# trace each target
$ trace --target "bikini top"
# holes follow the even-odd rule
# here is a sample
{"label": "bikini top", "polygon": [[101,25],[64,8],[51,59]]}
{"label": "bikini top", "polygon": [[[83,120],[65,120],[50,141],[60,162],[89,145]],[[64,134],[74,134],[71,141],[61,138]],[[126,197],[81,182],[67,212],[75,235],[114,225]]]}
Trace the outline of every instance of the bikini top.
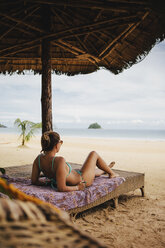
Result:
{"label": "bikini top", "polygon": [[[51,183],[51,187],[54,189],[56,189],[55,185],[57,185],[56,179],[54,178],[52,178],[50,179]],[[40,154],[38,157],[38,164],[40,172],[43,172],[41,168],[40,158],[41,156]],[[67,164],[69,168],[69,172],[66,177],[68,177],[70,174],[72,170],[72,169],[71,165],[67,162],[65,163]],[[53,157],[52,162],[52,172],[54,168],[54,161],[55,157]]]}

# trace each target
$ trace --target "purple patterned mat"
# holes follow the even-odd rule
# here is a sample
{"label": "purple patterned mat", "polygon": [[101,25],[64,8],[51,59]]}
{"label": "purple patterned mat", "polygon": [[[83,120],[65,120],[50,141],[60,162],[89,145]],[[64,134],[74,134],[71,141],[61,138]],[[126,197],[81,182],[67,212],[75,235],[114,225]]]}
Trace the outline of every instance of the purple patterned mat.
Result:
{"label": "purple patterned mat", "polygon": [[14,186],[28,195],[31,195],[36,197],[44,201],[49,202],[61,209],[67,211],[78,207],[82,207],[93,202],[98,199],[106,195],[114,190],[121,184],[126,180],[122,177],[120,177],[109,179],[108,176],[104,175],[96,178],[95,179],[92,185],[93,186],[87,187],[84,191],[62,192],[58,192],[54,190],[49,186],[36,186],[31,184],[31,180],[30,179],[22,178],[13,178],[6,176],[1,176],[6,179],[8,183],[12,183]]}

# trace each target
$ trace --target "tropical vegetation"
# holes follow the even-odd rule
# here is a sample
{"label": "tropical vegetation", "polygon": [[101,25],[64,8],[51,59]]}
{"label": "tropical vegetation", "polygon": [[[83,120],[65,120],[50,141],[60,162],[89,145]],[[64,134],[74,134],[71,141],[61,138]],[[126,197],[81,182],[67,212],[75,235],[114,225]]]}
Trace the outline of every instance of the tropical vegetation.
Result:
{"label": "tropical vegetation", "polygon": [[88,129],[100,129],[102,127],[97,123],[93,123],[89,125]]}
{"label": "tropical vegetation", "polygon": [[34,136],[34,132],[38,129],[39,129],[43,126],[42,125],[41,123],[36,123],[26,120],[22,121],[18,118],[17,118],[14,123],[14,125],[18,127],[20,129],[21,135],[20,133],[20,138],[22,138],[22,146],[26,145],[25,144],[25,142],[27,142]]}
{"label": "tropical vegetation", "polygon": [[0,128],[8,128],[4,125],[0,124]]}

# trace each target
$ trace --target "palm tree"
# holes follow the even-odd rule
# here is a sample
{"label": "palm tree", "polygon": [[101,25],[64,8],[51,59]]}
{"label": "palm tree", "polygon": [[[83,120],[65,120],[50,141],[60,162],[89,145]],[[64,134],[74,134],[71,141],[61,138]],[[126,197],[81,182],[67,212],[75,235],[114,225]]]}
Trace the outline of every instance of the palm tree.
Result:
{"label": "palm tree", "polygon": [[15,125],[19,128],[21,132],[20,137],[22,137],[22,146],[24,146],[25,142],[28,142],[32,137],[33,135],[34,137],[34,132],[42,126],[41,123],[36,123],[26,120],[22,121],[18,118],[17,118],[14,123],[14,125]]}

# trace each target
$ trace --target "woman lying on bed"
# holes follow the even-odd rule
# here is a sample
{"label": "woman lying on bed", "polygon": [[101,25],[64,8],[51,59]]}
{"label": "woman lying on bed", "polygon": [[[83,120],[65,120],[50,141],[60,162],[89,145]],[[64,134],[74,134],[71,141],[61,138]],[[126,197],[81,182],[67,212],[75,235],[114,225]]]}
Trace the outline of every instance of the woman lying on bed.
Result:
{"label": "woman lying on bed", "polygon": [[[74,191],[83,190],[86,186],[90,186],[93,182],[95,176],[99,176],[105,173],[109,174],[110,178],[118,176],[118,175],[114,173],[110,168],[114,166],[115,162],[113,162],[108,166],[100,156],[94,151],[90,152],[83,165],[80,170],[74,170],[69,163],[66,162],[64,158],[60,156],[56,156],[60,149],[63,142],[60,138],[60,136],[58,133],[51,131],[44,133],[41,138],[42,153],[34,160],[33,164],[31,180],[32,180],[32,184],[39,185],[45,185],[45,182],[39,180],[40,172],[43,172],[44,176],[48,179],[46,183],[51,185],[54,189],[56,185],[57,191]],[[96,165],[98,168],[100,169],[96,169]]]}

